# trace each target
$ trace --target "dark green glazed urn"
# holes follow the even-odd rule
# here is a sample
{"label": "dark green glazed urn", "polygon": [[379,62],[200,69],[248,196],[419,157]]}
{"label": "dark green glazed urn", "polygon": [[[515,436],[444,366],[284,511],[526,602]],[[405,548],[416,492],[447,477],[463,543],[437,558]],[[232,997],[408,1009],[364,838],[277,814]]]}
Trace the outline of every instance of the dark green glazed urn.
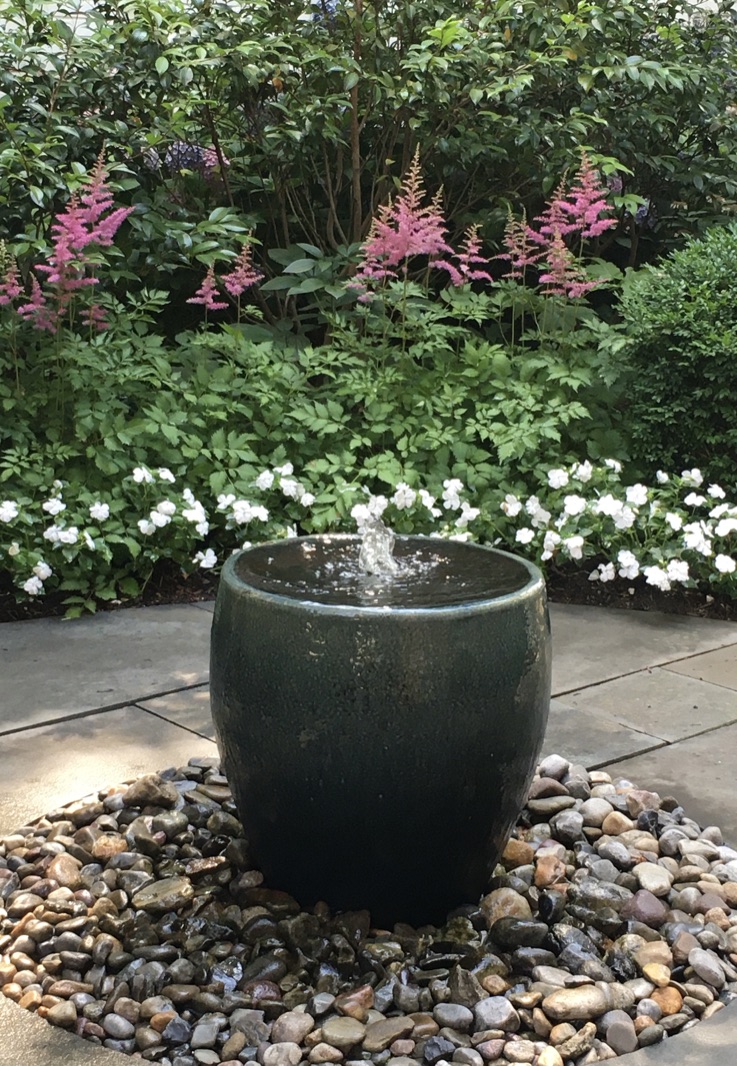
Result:
{"label": "dark green glazed urn", "polygon": [[344,561],[357,559],[361,538],[335,535],[298,538],[252,548],[230,558],[223,569],[213,621],[211,649],[212,709],[221,756],[256,864],[270,887],[288,891],[306,908],[323,899],[335,910],[369,908],[377,925],[442,923],[449,909],[479,899],[524,801],[542,745],[549,707],[551,647],[544,581],[537,567],[513,556],[477,545],[419,537],[398,537],[395,552],[401,568],[417,565],[418,574],[396,579],[342,576]]}

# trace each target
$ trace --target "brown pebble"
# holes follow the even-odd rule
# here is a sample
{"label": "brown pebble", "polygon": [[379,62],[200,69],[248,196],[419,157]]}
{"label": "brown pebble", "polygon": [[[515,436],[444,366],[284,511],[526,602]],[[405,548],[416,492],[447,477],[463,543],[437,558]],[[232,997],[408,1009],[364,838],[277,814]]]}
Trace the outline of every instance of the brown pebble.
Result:
{"label": "brown pebble", "polygon": [[680,1012],[683,1002],[683,998],[680,992],[674,987],[661,987],[656,989],[651,993],[650,997],[660,1008],[664,1015],[673,1015]]}
{"label": "brown pebble", "polygon": [[476,1045],[476,1049],[481,1055],[485,1062],[493,1062],[500,1058],[504,1050],[505,1044],[505,1039],[495,1039],[482,1042]]}
{"label": "brown pebble", "polygon": [[149,1020],[149,1026],[158,1032],[163,1032],[171,1021],[178,1016],[175,1011],[164,1011],[153,1015]]}
{"label": "brown pebble", "polygon": [[554,854],[542,854],[537,857],[535,864],[534,885],[539,888],[547,887],[565,880],[566,872],[566,868],[565,863]]}
{"label": "brown pebble", "polygon": [[529,865],[533,860],[535,851],[531,844],[512,837],[507,843],[502,854],[502,861],[508,870],[523,865]]}
{"label": "brown pebble", "polygon": [[603,833],[608,835],[617,836],[626,831],[634,829],[634,822],[629,818],[623,814],[617,811],[613,811],[607,814],[601,826]]}
{"label": "brown pebble", "polygon": [[638,1035],[645,1029],[655,1024],[654,1019],[646,1015],[637,1015],[633,1021],[635,1031]]}
{"label": "brown pebble", "polygon": [[481,987],[492,996],[498,996],[503,995],[510,987],[509,983],[500,975],[494,974],[490,974],[481,979]]}
{"label": "brown pebble", "polygon": [[431,1014],[424,1012],[416,1012],[407,1016],[413,1023],[413,1029],[409,1035],[416,1041],[427,1039],[435,1035],[439,1032],[440,1027],[434,1019]]}
{"label": "brown pebble", "polygon": [[416,1046],[415,1041],[410,1039],[401,1039],[395,1041],[390,1047],[391,1054],[396,1057],[403,1056],[411,1056]]}
{"label": "brown pebble", "polygon": [[308,1061],[313,1064],[318,1063],[339,1063],[343,1061],[344,1057],[343,1053],[337,1048],[323,1042],[321,1042],[311,1049],[308,1056]]}
{"label": "brown pebble", "polygon": [[644,965],[642,971],[644,977],[658,988],[664,988],[668,986],[671,980],[671,971],[668,966],[657,962],[652,962]]}
{"label": "brown pebble", "polygon": [[334,1005],[336,1011],[341,1014],[355,1018],[361,1022],[365,1022],[368,1016],[368,1012],[374,1005],[374,994],[372,986],[365,984],[337,996]]}

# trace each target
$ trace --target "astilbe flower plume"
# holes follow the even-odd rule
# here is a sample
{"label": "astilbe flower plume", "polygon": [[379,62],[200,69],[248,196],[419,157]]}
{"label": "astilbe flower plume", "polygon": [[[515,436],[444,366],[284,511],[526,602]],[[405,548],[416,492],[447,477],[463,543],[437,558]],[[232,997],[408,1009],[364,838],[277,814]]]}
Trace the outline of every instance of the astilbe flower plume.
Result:
{"label": "astilbe flower plume", "polygon": [[545,253],[531,237],[536,232],[528,225],[524,213],[521,219],[515,219],[510,210],[505,228],[503,242],[507,252],[498,254],[496,258],[510,261],[509,277],[524,281],[526,269],[531,266],[536,266]]}
{"label": "astilbe flower plume", "polygon": [[478,268],[482,266],[489,266],[488,261],[480,255],[481,242],[478,233],[478,225],[474,224],[467,229],[460,251],[455,256],[455,264],[445,260],[436,260],[433,265],[437,268],[441,268],[447,271],[454,286],[459,287],[471,281],[478,280],[493,281],[492,276],[485,270]]}
{"label": "astilbe flower plume", "polygon": [[20,283],[17,265],[14,259],[11,259],[6,269],[4,276],[0,280],[0,306],[11,304],[16,298],[22,294],[23,290]]}
{"label": "astilbe flower plume", "polygon": [[431,265],[438,265],[440,255],[453,254],[453,250],[446,240],[446,227],[440,206],[441,190],[429,204],[422,205],[425,194],[421,173],[418,148],[396,201],[380,208],[378,216],[373,219],[368,236],[361,250],[362,260],[349,287],[362,293],[361,299],[369,299],[368,290],[372,284],[386,278],[395,279],[399,276],[396,268],[401,267],[406,277],[409,259],[415,256],[427,257]]}
{"label": "astilbe flower plume", "polygon": [[[47,284],[53,286],[55,306],[51,307],[37,281],[32,282],[31,300],[17,310],[20,315],[31,319],[38,329],[57,328],[67,312],[76,292],[99,283],[99,278],[89,269],[94,265],[87,252],[90,246],[110,247],[117,231],[134,208],[113,208],[114,202],[102,153],[92,170],[88,184],[79,192],[75,192],[64,210],[58,214],[51,228],[53,243],[47,263],[38,265],[37,270],[46,275]],[[101,309],[94,304],[89,310],[88,320],[98,328],[104,328],[106,323]]]}
{"label": "astilbe flower plume", "polygon": [[217,283],[214,274],[214,266],[211,264],[208,269],[207,273],[199,289],[194,296],[188,299],[187,303],[203,305],[206,311],[214,311],[227,308],[229,305],[221,300],[217,300]]}
{"label": "astilbe flower plume", "polygon": [[234,299],[239,298],[245,290],[257,283],[263,278],[263,274],[258,271],[253,264],[252,249],[252,244],[248,240],[243,246],[231,273],[222,276],[220,280],[227,291]]}

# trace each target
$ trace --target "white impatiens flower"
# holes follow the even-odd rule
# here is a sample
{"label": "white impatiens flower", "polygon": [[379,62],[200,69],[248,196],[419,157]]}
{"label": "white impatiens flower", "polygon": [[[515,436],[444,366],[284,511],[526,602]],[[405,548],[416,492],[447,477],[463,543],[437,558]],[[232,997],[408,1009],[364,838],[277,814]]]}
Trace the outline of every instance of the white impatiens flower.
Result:
{"label": "white impatiens flower", "polygon": [[562,541],[562,546],[568,553],[572,559],[580,560],[583,556],[584,537],[578,535],[567,538]]}
{"label": "white impatiens flower", "polygon": [[569,474],[563,469],[553,469],[548,471],[547,477],[550,487],[554,489],[559,489],[565,487],[569,482]]}
{"label": "white impatiens flower", "polygon": [[659,484],[665,484],[669,482],[670,478],[669,474],[659,469],[656,473],[656,479]]}
{"label": "white impatiens flower", "polygon": [[[472,507],[467,501],[462,501],[461,506],[461,515],[456,519],[455,526],[460,529],[464,529],[471,520],[472,521],[478,517],[481,509]],[[457,534],[454,539],[459,539]]]}
{"label": "white impatiens flower", "polygon": [[540,510],[541,506],[539,498],[535,495],[529,497],[524,506],[526,513],[531,516],[535,515]]}
{"label": "white impatiens flower", "polygon": [[419,496],[422,504],[430,513],[435,518],[440,517],[442,513],[441,509],[435,506],[436,500],[426,489],[419,489]]}
{"label": "white impatiens flower", "polygon": [[540,507],[531,517],[531,524],[536,528],[546,528],[552,517],[551,512],[542,507]]}
{"label": "white impatiens flower", "polygon": [[586,509],[587,503],[586,499],[580,496],[572,494],[564,497],[563,504],[563,509],[565,514],[571,516],[576,516],[583,513]]}
{"label": "white impatiens flower", "polygon": [[187,495],[187,489],[183,495],[188,503],[190,503],[190,507],[182,510],[182,517],[187,521],[196,525],[201,524],[207,521],[207,514],[201,502],[195,499],[191,492]]}
{"label": "white impatiens flower", "polygon": [[264,523],[268,521],[269,517],[269,511],[264,505],[256,505],[252,507],[252,515],[253,519],[260,521]]}
{"label": "white impatiens flower", "polygon": [[590,461],[587,460],[574,466],[572,472],[572,476],[581,483],[585,483],[589,481],[593,474],[593,467]]}
{"label": "white impatiens flower", "polygon": [[700,506],[707,502],[706,497],[693,492],[690,492],[684,499],[684,503],[688,506]]}
{"label": "white impatiens flower", "polygon": [[156,511],[160,514],[171,517],[176,513],[176,506],[171,500],[165,500],[156,505]]}
{"label": "white impatiens flower", "polygon": [[158,469],[157,473],[160,480],[165,482],[174,483],[176,479],[172,472],[167,468],[161,468]]}
{"label": "white impatiens flower", "polygon": [[298,537],[297,529],[295,525],[286,526],[285,535],[287,539],[294,539]]}
{"label": "white impatiens flower", "polygon": [[714,506],[709,512],[709,517],[714,518],[719,518],[728,513],[733,514],[735,510],[725,503]]}
{"label": "white impatiens flower", "polygon": [[588,581],[600,581],[604,583],[610,581],[615,580],[616,576],[615,565],[610,562],[606,564],[602,563],[593,571],[589,573]]}
{"label": "white impatiens flower", "polygon": [[624,505],[621,501],[616,499],[612,494],[605,494],[596,501],[592,506],[594,513],[602,514],[613,517],[619,514],[622,510]]}
{"label": "white impatiens flower", "polygon": [[639,483],[629,486],[626,490],[626,499],[628,503],[637,506],[643,506],[647,503],[648,497],[648,491],[645,485]]}
{"label": "white impatiens flower", "polygon": [[96,546],[94,541],[86,529],[82,533],[83,539],[87,548],[92,551],[96,550]]}
{"label": "white impatiens flower", "polygon": [[231,494],[219,494],[217,497],[217,511],[226,511],[236,499],[235,494],[229,493]]}
{"label": "white impatiens flower", "polygon": [[282,476],[280,482],[281,491],[286,497],[298,499],[304,494],[304,487],[295,479],[288,477]]}
{"label": "white impatiens flower", "polygon": [[191,489],[190,490],[187,486],[182,492],[183,499],[191,505],[195,505],[197,502]]}
{"label": "white impatiens flower", "polygon": [[213,568],[217,563],[217,556],[213,549],[209,548],[204,552],[200,551],[196,553],[192,561],[198,564],[200,568],[205,569]]}
{"label": "white impatiens flower", "polygon": [[381,495],[370,495],[367,504],[371,516],[375,518],[380,518],[388,506],[389,502],[385,496]]}
{"label": "white impatiens flower", "polygon": [[287,462],[281,466],[274,468],[274,472],[280,475],[280,477],[283,477],[292,475],[294,470],[292,462]]}
{"label": "white impatiens flower", "polygon": [[314,504],[315,500],[314,494],[307,492],[303,492],[299,500],[300,504],[305,507],[310,507]]}
{"label": "white impatiens flower", "polygon": [[58,498],[55,497],[45,501],[42,505],[42,509],[50,514],[50,515],[55,516],[66,510],[66,505]]}
{"label": "white impatiens flower", "polygon": [[500,505],[502,510],[510,517],[514,517],[519,514],[522,509],[522,502],[514,494],[508,493]]}
{"label": "white impatiens flower", "polygon": [[622,469],[622,464],[618,461],[614,459],[604,459],[604,465],[611,469],[616,473],[620,473]]}
{"label": "white impatiens flower", "polygon": [[233,499],[232,504],[232,518],[236,525],[243,525],[249,523],[253,518],[253,505],[247,500],[241,499],[239,500]]}
{"label": "white impatiens flower", "polygon": [[707,489],[708,495],[712,497],[712,498],[723,499],[726,497],[726,493],[719,485],[715,484],[711,484]]}
{"label": "white impatiens flower", "polygon": [[636,522],[636,514],[629,506],[623,506],[619,513],[614,516],[614,524],[616,529],[621,530],[630,528]]}
{"label": "white impatiens flower", "polygon": [[643,571],[647,584],[653,585],[663,591],[668,591],[671,586],[667,573],[662,569],[656,566],[645,567]]}
{"label": "white impatiens flower", "polygon": [[79,532],[76,526],[72,526],[67,529],[59,529],[58,536],[58,542],[65,544],[76,544],[79,537]]}
{"label": "white impatiens flower", "polygon": [[13,541],[10,545],[7,550],[7,554],[12,557],[17,556],[20,552],[20,546],[17,541]]}
{"label": "white impatiens flower", "polygon": [[163,528],[171,522],[171,517],[156,510],[150,512],[150,522],[157,528]]}
{"label": "white impatiens flower", "polygon": [[266,470],[259,474],[255,481],[255,486],[261,490],[266,490],[272,487],[274,480],[274,472]]}
{"label": "white impatiens flower", "polygon": [[109,504],[98,501],[89,506],[89,514],[92,519],[99,522],[107,520],[110,514]]}
{"label": "white impatiens flower", "polygon": [[665,516],[665,520],[671,527],[675,531],[679,531],[683,526],[683,519],[679,514],[672,512],[667,512]]}
{"label": "white impatiens flower", "polygon": [[737,519],[732,517],[721,519],[717,524],[714,531],[716,536],[723,537],[737,530]]}
{"label": "white impatiens flower", "polygon": [[400,510],[411,508],[414,504],[418,494],[407,484],[403,482],[399,482],[392,497],[392,503]]}
{"label": "white impatiens flower", "polygon": [[142,483],[150,484],[154,482],[154,477],[148,469],[144,467],[136,467],[133,471],[133,478],[135,482],[139,484]]}
{"label": "white impatiens flower", "polygon": [[554,553],[561,541],[561,536],[553,530],[548,530],[545,534],[543,542],[543,549],[541,557],[544,561],[553,557]]}
{"label": "white impatiens flower", "polygon": [[667,576],[671,582],[677,582],[684,583],[689,580],[689,570],[688,563],[681,560],[673,559],[668,562],[666,569]]}
{"label": "white impatiens flower", "polygon": [[734,559],[730,556],[723,554],[718,554],[714,561],[715,568],[721,573],[726,574],[734,572],[737,566]]}
{"label": "white impatiens flower", "polygon": [[55,524],[48,527],[42,534],[43,538],[46,539],[52,543],[59,543],[61,528]]}
{"label": "white impatiens flower", "polygon": [[637,577],[640,571],[639,563],[634,553],[628,550],[620,550],[617,555],[617,559],[620,568],[618,572],[620,577],[627,579],[633,579]]}
{"label": "white impatiens flower", "polygon": [[47,580],[52,574],[52,568],[45,562],[41,559],[33,568],[33,573],[42,581]]}
{"label": "white impatiens flower", "polygon": [[533,540],[535,535],[533,530],[527,527],[524,527],[516,531],[516,537],[515,535],[516,542],[523,544],[528,544]]}
{"label": "white impatiens flower", "polygon": [[0,522],[8,523],[18,516],[19,510],[17,503],[9,500],[4,500],[0,505]]}
{"label": "white impatiens flower", "polygon": [[140,519],[137,524],[140,531],[145,535],[149,535],[155,532],[156,527],[154,523],[147,519]]}
{"label": "white impatiens flower", "polygon": [[442,495],[444,509],[450,509],[457,510],[461,508],[460,493],[464,488],[463,482],[459,479],[447,479],[443,481],[443,491]]}
{"label": "white impatiens flower", "polygon": [[42,581],[39,577],[34,575],[23,584],[23,590],[29,595],[34,596],[40,594],[43,590],[44,586]]}
{"label": "white impatiens flower", "polygon": [[365,503],[359,503],[354,505],[350,513],[357,525],[359,532],[363,530],[364,526],[369,522],[372,517],[368,507]]}
{"label": "white impatiens flower", "polygon": [[708,535],[710,531],[703,522],[692,522],[684,525],[683,529],[684,537],[684,546],[688,549],[694,550],[706,556],[712,555],[712,550],[711,541]]}
{"label": "white impatiens flower", "polygon": [[694,469],[682,471],[681,476],[685,484],[695,487],[699,487],[703,481],[703,476],[701,472],[698,468],[692,468]]}

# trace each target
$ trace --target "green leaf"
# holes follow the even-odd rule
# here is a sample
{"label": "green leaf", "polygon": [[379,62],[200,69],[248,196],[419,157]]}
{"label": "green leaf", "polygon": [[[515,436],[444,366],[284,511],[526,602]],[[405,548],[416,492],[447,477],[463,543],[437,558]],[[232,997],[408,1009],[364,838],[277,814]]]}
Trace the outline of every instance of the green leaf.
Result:
{"label": "green leaf", "polygon": [[285,273],[305,273],[313,269],[315,265],[314,259],[303,259],[294,260],[285,267]]}
{"label": "green leaf", "polygon": [[344,79],[344,90],[349,91],[355,87],[358,83],[359,79],[359,74],[356,72],[349,72]]}
{"label": "green leaf", "polygon": [[162,75],[168,71],[169,67],[169,60],[164,56],[159,56],[155,62],[155,68],[158,74]]}

